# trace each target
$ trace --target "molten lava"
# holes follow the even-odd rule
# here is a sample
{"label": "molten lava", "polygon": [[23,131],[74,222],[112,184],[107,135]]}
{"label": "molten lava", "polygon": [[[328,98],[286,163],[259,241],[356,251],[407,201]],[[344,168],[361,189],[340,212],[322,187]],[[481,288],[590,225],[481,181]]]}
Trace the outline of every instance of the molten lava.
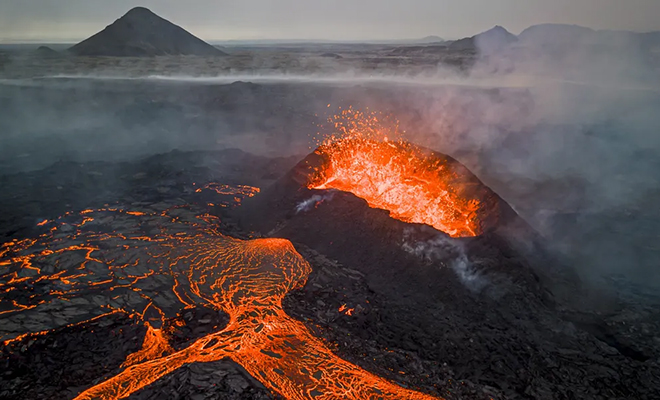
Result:
{"label": "molten lava", "polygon": [[481,233],[478,215],[480,204],[478,199],[465,197],[456,183],[456,175],[445,160],[426,155],[420,148],[400,140],[395,142],[364,137],[357,133],[326,143],[315,151],[326,159],[325,165],[307,186],[314,189],[336,189],[352,193],[368,202],[369,206],[390,211],[392,217],[405,222],[427,224],[454,237],[466,237],[475,236]]}
{"label": "molten lava", "polygon": [[[305,284],[311,268],[289,241],[282,239],[240,240],[221,234],[215,227],[218,221],[206,214],[194,222],[182,217],[180,210],[150,213],[106,209],[86,211],[52,222],[54,228],[38,238],[11,242],[0,246],[0,293],[24,292],[21,302],[0,298],[0,303],[10,315],[30,312],[43,308],[45,312],[58,302],[88,301],[82,296],[92,288],[99,289],[94,298],[101,316],[116,312],[125,312],[148,326],[142,349],[127,358],[118,374],[81,392],[76,399],[117,399],[126,397],[188,363],[214,361],[230,357],[268,388],[288,399],[367,399],[371,398],[428,399],[432,397],[396,385],[338,357],[319,339],[313,336],[302,323],[288,316],[282,308],[282,300],[288,292]],[[209,306],[229,314],[230,320],[224,329],[192,341],[182,351],[172,348],[167,335],[159,328],[151,327],[170,317],[173,311],[165,308],[163,299],[178,300],[180,308],[198,305]],[[99,221],[117,221],[114,226],[122,227],[122,232],[99,233]],[[147,236],[137,228],[129,228],[131,220],[146,228],[159,227],[158,231]],[[167,291],[151,292],[145,289],[155,283],[166,285]],[[236,197],[249,196],[252,191],[236,188]],[[42,290],[49,281],[55,289]],[[100,293],[108,294],[106,301]]]}

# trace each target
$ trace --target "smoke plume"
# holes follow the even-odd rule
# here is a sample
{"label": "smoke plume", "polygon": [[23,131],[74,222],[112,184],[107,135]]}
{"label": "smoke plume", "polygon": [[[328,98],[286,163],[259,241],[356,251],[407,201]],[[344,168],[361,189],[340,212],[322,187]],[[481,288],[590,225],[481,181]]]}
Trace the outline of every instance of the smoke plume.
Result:
{"label": "smoke plume", "polygon": [[446,263],[454,272],[459,280],[466,288],[475,293],[479,293],[487,286],[491,283],[470,261],[467,256],[464,247],[458,242],[448,237],[438,236],[433,239],[422,241],[412,240],[408,231],[401,246],[405,251],[430,263]]}
{"label": "smoke plume", "polygon": [[296,214],[303,212],[306,212],[316,207],[321,203],[326,201],[330,201],[333,199],[335,192],[331,190],[329,193],[322,195],[314,195],[308,199],[301,202],[295,207]]}

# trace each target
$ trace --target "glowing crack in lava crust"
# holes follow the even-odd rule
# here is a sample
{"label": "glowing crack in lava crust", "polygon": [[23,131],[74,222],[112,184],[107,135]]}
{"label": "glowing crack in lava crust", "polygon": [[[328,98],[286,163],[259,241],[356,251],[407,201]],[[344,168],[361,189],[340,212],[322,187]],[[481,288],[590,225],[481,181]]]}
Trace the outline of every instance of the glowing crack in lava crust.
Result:
{"label": "glowing crack in lava crust", "polygon": [[[57,302],[72,302],[82,297],[86,290],[96,287],[109,295],[105,304],[100,296],[92,296],[101,309],[96,318],[119,311],[129,314],[148,327],[142,350],[127,357],[118,374],[89,388],[78,395],[77,399],[117,399],[126,397],[189,363],[214,361],[229,358],[239,364],[266,387],[288,399],[429,399],[433,397],[398,386],[336,356],[300,322],[288,316],[282,308],[282,300],[288,292],[305,284],[312,268],[286,239],[239,240],[222,234],[215,228],[217,220],[209,215],[191,218],[177,209],[160,212],[127,212],[115,209],[89,210],[43,224],[51,230],[38,238],[10,242],[0,247],[0,293],[37,288],[49,282],[58,290],[44,291],[32,290],[32,294],[21,302],[13,301],[2,313],[18,314],[41,308],[45,310]],[[204,304],[226,312],[231,318],[224,329],[192,341],[178,352],[168,342],[168,335],[160,327],[171,312],[160,305],[165,296],[177,300],[183,308]],[[168,290],[149,294],[149,282],[163,282]],[[139,229],[145,226],[158,231],[145,237]],[[104,224],[123,228],[108,233],[101,228]],[[134,298],[133,303],[121,302],[125,298]],[[49,334],[45,331],[27,334]]]}
{"label": "glowing crack in lava crust", "polygon": [[[367,201],[370,207],[388,210],[392,217],[405,222],[427,224],[454,237],[469,237],[481,234],[478,213],[481,206],[479,199],[466,197],[455,184],[456,176],[444,160],[428,155],[420,148],[402,140],[390,140],[374,126],[379,121],[373,117],[369,118],[358,112],[347,110],[341,115],[345,119],[336,124],[342,133],[325,141],[315,152],[326,159],[324,165],[307,184],[309,189],[334,189],[349,192]],[[347,117],[351,124],[346,128],[345,121]]]}

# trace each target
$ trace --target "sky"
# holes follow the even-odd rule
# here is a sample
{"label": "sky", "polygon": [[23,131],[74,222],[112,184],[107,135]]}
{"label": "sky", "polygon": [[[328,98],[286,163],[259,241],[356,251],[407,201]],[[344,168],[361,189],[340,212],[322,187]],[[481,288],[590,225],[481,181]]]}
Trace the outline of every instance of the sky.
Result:
{"label": "sky", "polygon": [[597,29],[645,31],[660,30],[660,0],[359,0],[187,0],[69,0],[0,0],[0,42],[42,41],[47,42],[73,42],[81,40],[101,30],[135,6],[143,6],[207,41],[216,41],[238,39],[300,39],[367,40],[405,39],[436,35],[446,39],[468,37],[497,25],[503,26],[516,35],[533,24],[546,23],[561,23],[582,25]]}

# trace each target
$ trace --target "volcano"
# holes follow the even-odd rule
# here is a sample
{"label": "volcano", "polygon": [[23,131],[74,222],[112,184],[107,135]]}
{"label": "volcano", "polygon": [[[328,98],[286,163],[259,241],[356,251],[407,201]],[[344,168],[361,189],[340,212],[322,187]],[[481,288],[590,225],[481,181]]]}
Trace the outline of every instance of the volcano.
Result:
{"label": "volcano", "polygon": [[98,33],[70,48],[69,51],[76,55],[83,56],[139,57],[146,56],[181,55],[210,56],[225,56],[225,53],[191,34],[182,28],[158,16],[146,8],[136,7]]}
{"label": "volcano", "polygon": [[[328,340],[341,342],[337,352],[343,358],[357,360],[368,370],[378,370],[379,352],[364,349],[399,347],[411,354],[425,354],[425,361],[408,359],[410,363],[447,363],[460,376],[482,382],[492,382],[505,393],[529,378],[528,368],[554,382],[531,397],[550,398],[561,382],[529,363],[531,359],[556,352],[561,355],[567,339],[574,346],[601,354],[597,338],[572,338],[559,310],[576,301],[575,295],[581,292],[581,283],[574,270],[546,247],[543,239],[519,216],[511,206],[457,160],[449,156],[402,140],[375,140],[351,136],[323,143],[279,180],[226,215],[254,234],[287,239],[308,258],[322,265],[325,258],[339,265],[336,269],[315,267],[307,284],[283,304],[291,315],[321,328]],[[551,355],[564,370],[578,372],[585,366]],[[333,318],[323,311],[327,304],[335,305],[344,318]],[[313,310],[296,308],[296,304],[319,305]],[[395,369],[408,363],[397,359],[390,367]],[[443,218],[426,218],[430,209]],[[461,398],[482,398],[473,392]],[[611,342],[618,348],[627,351],[624,344]]]}
{"label": "volcano", "polygon": [[[440,287],[447,286],[446,270],[419,269],[420,254],[427,259],[432,252],[435,261],[448,263],[460,252],[473,259],[507,259],[508,268],[496,263],[484,267],[480,274],[503,273],[542,297],[556,286],[578,285],[578,281],[571,269],[557,261],[551,261],[539,235],[499,196],[484,184],[462,164],[449,156],[403,141],[377,141],[353,138],[322,145],[300,162],[275,184],[237,209],[236,217],[245,229],[266,233],[270,236],[286,238],[314,249],[366,274],[373,286],[389,291],[397,281],[397,291],[420,297],[428,296],[429,283],[437,282]],[[511,263],[512,254],[516,254],[517,262]]]}

